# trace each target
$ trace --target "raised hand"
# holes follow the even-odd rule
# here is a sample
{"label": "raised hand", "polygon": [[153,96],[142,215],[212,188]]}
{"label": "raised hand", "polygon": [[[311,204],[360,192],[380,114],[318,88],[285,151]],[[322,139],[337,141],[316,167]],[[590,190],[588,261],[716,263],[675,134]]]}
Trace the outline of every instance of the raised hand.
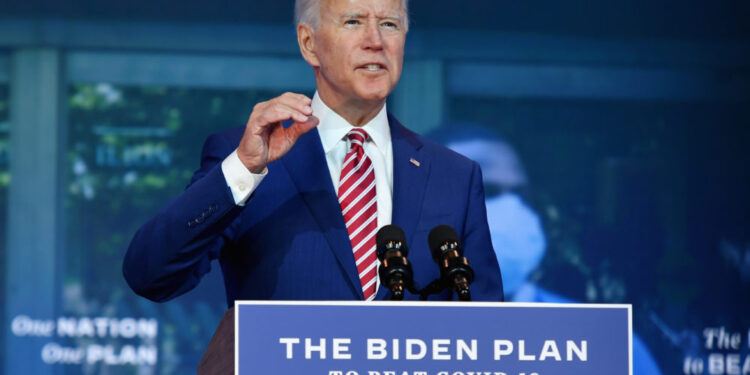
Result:
{"label": "raised hand", "polygon": [[[247,123],[246,128],[237,150],[237,154],[245,166],[253,173],[259,173],[263,172],[267,164],[280,158],[288,152],[300,136],[319,124],[319,119],[312,115],[311,99],[304,95],[288,92],[268,101],[257,103],[254,107]],[[293,120],[293,124],[289,128],[284,128],[281,122],[286,120]]]}

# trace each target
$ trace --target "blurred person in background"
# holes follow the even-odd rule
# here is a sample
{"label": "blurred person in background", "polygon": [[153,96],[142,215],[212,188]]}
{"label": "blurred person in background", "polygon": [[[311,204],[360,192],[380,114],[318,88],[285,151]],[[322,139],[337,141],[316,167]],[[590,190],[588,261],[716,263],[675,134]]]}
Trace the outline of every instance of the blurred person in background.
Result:
{"label": "blurred person in background", "polygon": [[[488,127],[473,123],[454,123],[445,125],[428,135],[428,137],[469,158],[478,162],[482,170],[488,221],[493,247],[502,271],[502,279],[506,300],[515,302],[564,303],[576,303],[580,302],[539,285],[533,278],[533,274],[539,269],[547,249],[547,244],[540,217],[528,203],[529,187],[529,179],[518,154],[508,141]],[[644,342],[634,332],[633,337],[633,373],[641,375],[660,375],[661,371]],[[572,275],[568,280],[568,284],[581,284],[562,286],[562,290],[572,288],[585,290],[585,280]]]}

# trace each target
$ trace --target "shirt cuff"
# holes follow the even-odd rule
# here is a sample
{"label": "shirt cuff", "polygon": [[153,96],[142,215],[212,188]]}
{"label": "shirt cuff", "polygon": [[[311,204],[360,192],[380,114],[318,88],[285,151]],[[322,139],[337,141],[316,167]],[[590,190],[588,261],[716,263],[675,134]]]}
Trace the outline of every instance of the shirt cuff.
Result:
{"label": "shirt cuff", "polygon": [[258,174],[250,172],[240,160],[235,150],[223,160],[221,166],[226,182],[232,193],[236,205],[244,206],[249,198],[268,172],[266,167],[262,173]]}

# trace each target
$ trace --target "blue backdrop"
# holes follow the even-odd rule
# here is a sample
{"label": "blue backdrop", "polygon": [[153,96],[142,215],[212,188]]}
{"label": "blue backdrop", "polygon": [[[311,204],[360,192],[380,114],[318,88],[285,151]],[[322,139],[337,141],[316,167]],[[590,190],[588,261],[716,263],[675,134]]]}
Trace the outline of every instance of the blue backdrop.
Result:
{"label": "blue backdrop", "polygon": [[[407,126],[479,161],[483,168],[489,220],[509,299],[519,301],[633,303],[636,374],[750,374],[750,172],[747,146],[750,142],[750,8],[749,2],[648,1],[612,2],[512,2],[411,1],[404,74],[387,107]],[[254,104],[287,91],[314,93],[312,73],[299,56],[292,20],[292,2],[127,1],[0,1],[0,355],[0,374],[192,374],[226,305],[217,266],[194,291],[167,303],[156,304],[135,296],[123,282],[120,269],[124,251],[135,229],[185,187],[197,165],[200,146],[209,133],[244,124]]]}

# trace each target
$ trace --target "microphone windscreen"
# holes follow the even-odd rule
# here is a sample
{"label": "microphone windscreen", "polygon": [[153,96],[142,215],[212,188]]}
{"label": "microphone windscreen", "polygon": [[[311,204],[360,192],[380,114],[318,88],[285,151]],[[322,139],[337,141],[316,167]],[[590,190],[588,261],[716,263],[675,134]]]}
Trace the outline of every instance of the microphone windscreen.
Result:
{"label": "microphone windscreen", "polygon": [[376,234],[377,258],[382,261],[386,250],[386,242],[401,242],[401,251],[404,256],[407,256],[408,249],[407,248],[405,235],[402,229],[396,225],[391,224],[382,227]]}
{"label": "microphone windscreen", "polygon": [[447,242],[453,242],[460,243],[457,232],[450,226],[446,225],[440,225],[433,228],[428,235],[428,242],[433,258],[436,262],[439,262],[442,256],[441,246]]}

